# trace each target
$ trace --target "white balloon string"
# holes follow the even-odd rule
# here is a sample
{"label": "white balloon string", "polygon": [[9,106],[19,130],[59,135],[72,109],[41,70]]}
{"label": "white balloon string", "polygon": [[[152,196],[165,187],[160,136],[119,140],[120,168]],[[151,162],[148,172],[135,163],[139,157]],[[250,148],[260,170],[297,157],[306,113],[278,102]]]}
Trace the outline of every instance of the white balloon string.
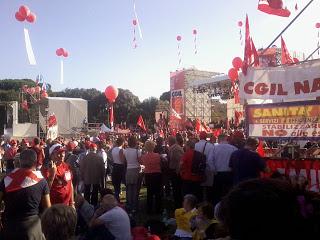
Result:
{"label": "white balloon string", "polygon": [[64,67],[63,60],[61,57],[60,64],[60,84],[64,84]]}
{"label": "white balloon string", "polygon": [[32,47],[30,38],[29,34],[28,29],[24,28],[24,32],[25,42],[26,49],[29,62],[30,65],[35,65],[37,64],[36,61]]}
{"label": "white balloon string", "polygon": [[139,34],[142,41],[143,39],[143,37],[141,28],[140,23],[136,10],[136,1],[134,0],[133,7],[135,18],[136,19],[139,32]]}
{"label": "white balloon string", "polygon": [[195,33],[194,38],[194,54],[196,55],[198,51],[197,48],[197,36]]}
{"label": "white balloon string", "polygon": [[178,44],[178,69],[180,69],[182,61],[181,56],[181,49],[179,41]]}
{"label": "white balloon string", "polygon": [[136,49],[137,47],[136,31],[136,27],[134,25],[133,32],[133,36],[134,34],[133,39],[133,48]]}

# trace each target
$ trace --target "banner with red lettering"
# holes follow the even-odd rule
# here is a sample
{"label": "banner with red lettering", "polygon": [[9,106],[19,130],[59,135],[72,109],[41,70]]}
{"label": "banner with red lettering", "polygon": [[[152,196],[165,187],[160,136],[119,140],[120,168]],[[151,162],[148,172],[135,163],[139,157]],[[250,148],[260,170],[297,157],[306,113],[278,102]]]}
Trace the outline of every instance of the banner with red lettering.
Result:
{"label": "banner with red lettering", "polygon": [[320,96],[320,59],[316,59],[299,64],[285,65],[277,67],[257,68],[249,67],[246,77],[243,73],[240,76],[240,96],[241,100],[258,99],[266,100],[271,99],[276,101],[291,100],[313,100]]}
{"label": "banner with red lettering", "polygon": [[292,102],[271,104],[255,105],[247,105],[246,108],[247,132],[248,136],[260,138],[272,138],[277,139],[281,138],[288,139],[313,139],[320,138],[320,101],[304,101],[302,102]]}
{"label": "banner with red lettering", "polygon": [[171,93],[170,104],[171,111],[170,118],[170,124],[169,124],[171,128],[182,129],[183,129],[184,125],[185,109],[185,96],[184,92],[185,86],[185,76],[184,71],[176,71],[178,72],[174,72],[170,73],[170,95]]}

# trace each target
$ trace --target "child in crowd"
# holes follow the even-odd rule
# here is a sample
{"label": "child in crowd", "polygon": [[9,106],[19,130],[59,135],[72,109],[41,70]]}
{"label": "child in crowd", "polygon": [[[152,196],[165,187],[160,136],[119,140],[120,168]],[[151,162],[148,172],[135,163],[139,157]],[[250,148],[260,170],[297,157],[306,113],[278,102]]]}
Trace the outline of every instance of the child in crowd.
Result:
{"label": "child in crowd", "polygon": [[191,240],[192,238],[191,219],[197,215],[196,205],[197,201],[196,197],[194,195],[188,194],[184,196],[183,204],[183,208],[177,209],[175,211],[175,216],[177,227],[175,234],[175,239],[180,240]]}
{"label": "child in crowd", "polygon": [[212,204],[207,203],[203,203],[198,209],[198,215],[194,218],[192,219],[191,224],[194,225],[195,229],[193,235],[193,239],[196,240],[214,239],[215,237],[215,229],[218,222],[214,217],[214,209],[212,205]]}

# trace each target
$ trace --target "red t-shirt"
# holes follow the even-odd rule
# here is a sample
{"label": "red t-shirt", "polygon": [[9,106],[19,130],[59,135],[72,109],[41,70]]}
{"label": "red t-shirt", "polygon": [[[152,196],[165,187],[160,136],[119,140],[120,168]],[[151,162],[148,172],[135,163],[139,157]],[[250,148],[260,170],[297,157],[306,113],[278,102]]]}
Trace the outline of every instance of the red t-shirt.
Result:
{"label": "red t-shirt", "polygon": [[160,155],[157,153],[147,153],[141,157],[142,163],[145,167],[144,173],[161,173],[161,162]]}
{"label": "red t-shirt", "polygon": [[194,150],[187,150],[189,151],[185,152],[181,159],[180,175],[182,180],[195,181],[197,182],[202,180],[201,176],[193,175],[192,172],[192,164],[194,152]]}
{"label": "red t-shirt", "polygon": [[37,167],[38,167],[42,165],[43,165],[44,158],[45,158],[43,149],[41,147],[35,146],[32,149],[36,152],[37,156]]}
{"label": "red t-shirt", "polygon": [[[72,189],[72,173],[70,167],[67,163],[63,162],[58,166],[57,167],[57,172],[50,190],[50,196],[51,204],[61,204],[70,205],[72,194],[73,194]],[[46,179],[48,179],[49,175],[49,171],[46,167],[42,172]]]}

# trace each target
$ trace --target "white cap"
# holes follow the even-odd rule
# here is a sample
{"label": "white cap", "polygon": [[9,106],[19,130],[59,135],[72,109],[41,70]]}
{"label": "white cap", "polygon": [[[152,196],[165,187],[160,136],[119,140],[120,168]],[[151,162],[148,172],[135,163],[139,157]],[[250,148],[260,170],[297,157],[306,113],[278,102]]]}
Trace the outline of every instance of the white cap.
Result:
{"label": "white cap", "polygon": [[49,155],[51,155],[54,150],[58,147],[62,148],[62,145],[57,143],[53,145],[49,148]]}

